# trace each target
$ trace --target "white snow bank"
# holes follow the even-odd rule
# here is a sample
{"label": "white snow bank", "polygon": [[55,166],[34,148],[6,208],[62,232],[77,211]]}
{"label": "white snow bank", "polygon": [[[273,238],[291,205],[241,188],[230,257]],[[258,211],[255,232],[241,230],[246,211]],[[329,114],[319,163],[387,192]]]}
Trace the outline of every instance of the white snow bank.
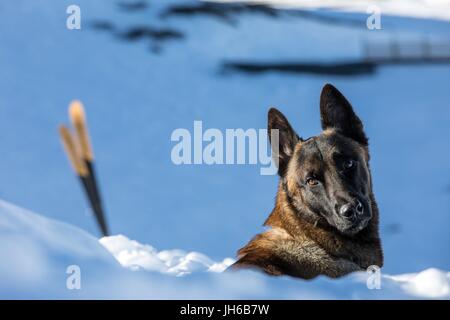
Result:
{"label": "white snow bank", "polygon": [[[195,272],[222,272],[236,260],[231,258],[226,258],[221,262],[214,262],[204,254],[196,252],[186,252],[180,249],[159,251],[149,245],[145,245],[121,235],[116,236],[104,237],[99,240],[106,249],[111,252],[121,265],[132,270],[141,270],[154,271],[179,276],[186,275]],[[450,274],[434,268],[430,268],[418,273],[405,274],[392,276],[388,275],[382,275],[382,279],[393,281],[401,287],[403,291],[417,297],[432,298],[439,298],[450,296]],[[362,281],[366,278],[362,277]]]}
{"label": "white snow bank", "polygon": [[450,272],[446,273],[434,268],[431,268],[416,274],[408,274],[393,276],[385,276],[399,283],[405,291],[413,295],[420,297],[436,298],[449,296],[450,290],[449,281],[450,283]]}
{"label": "white snow bank", "polygon": [[226,258],[221,262],[214,262],[207,256],[198,252],[186,252],[182,250],[166,250],[158,252],[156,249],[149,245],[143,245],[122,235],[115,235],[117,236],[104,237],[99,240],[102,245],[117,259],[122,266],[135,270],[159,271],[160,272],[180,276],[200,271],[218,272],[222,272],[236,260],[231,258]]}
{"label": "white snow bank", "polygon": [[[360,12],[365,13],[369,10],[373,12],[374,8],[377,8],[381,14],[416,17],[421,18],[430,18],[446,20],[450,20],[450,0],[357,0],[359,1],[351,0],[246,0],[243,2],[255,3],[263,3],[272,5],[277,7],[294,8],[305,8],[309,9],[322,8],[328,8],[336,10]],[[242,2],[241,0],[211,0],[218,2]]]}
{"label": "white snow bank", "polygon": [[[285,277],[269,277],[256,272],[218,273],[231,263],[232,258],[216,263],[201,253],[187,253],[180,250],[159,251],[148,245],[144,245],[123,236],[107,237],[99,240],[76,227],[40,216],[0,200],[0,299],[87,299],[91,298],[152,299],[374,299],[449,298],[450,273],[435,269],[429,269],[419,273],[390,276],[382,275],[380,289],[369,290],[367,285],[368,275],[362,271],[337,280],[320,277],[312,281],[307,281]],[[67,280],[72,274],[67,274],[68,266],[78,265],[80,272],[80,289],[70,289],[67,285]],[[184,277],[171,276],[190,274]],[[111,253],[105,250],[104,245]],[[120,263],[115,260],[113,254]]]}

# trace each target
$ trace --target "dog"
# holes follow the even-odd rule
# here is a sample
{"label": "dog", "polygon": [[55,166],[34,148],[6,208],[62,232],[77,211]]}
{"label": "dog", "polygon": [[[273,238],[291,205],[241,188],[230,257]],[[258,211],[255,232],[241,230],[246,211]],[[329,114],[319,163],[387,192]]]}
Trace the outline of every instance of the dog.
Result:
{"label": "dog", "polygon": [[[323,87],[320,99],[321,134],[304,140],[297,135],[284,115],[274,107],[268,111],[268,131],[272,149],[272,155],[277,163],[279,179],[278,190],[274,208],[264,224],[271,228],[267,231],[257,235],[246,245],[238,251],[238,259],[229,269],[236,270],[251,268],[261,270],[270,275],[286,275],[307,279],[322,275],[334,278],[340,277],[352,272],[365,270],[370,266],[383,267],[383,253],[378,229],[379,221],[379,213],[373,192],[369,158],[368,141],[362,123],[345,97],[332,84],[327,84]],[[272,137],[275,129],[278,134],[278,146]]]}

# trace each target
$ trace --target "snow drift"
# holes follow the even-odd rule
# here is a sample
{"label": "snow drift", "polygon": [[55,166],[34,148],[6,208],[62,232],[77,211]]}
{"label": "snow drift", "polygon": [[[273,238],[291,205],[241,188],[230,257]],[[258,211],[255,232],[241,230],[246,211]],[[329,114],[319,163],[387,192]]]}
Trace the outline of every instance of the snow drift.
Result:
{"label": "snow drift", "polygon": [[[312,281],[307,281],[284,277],[274,278],[250,271],[234,273],[218,273],[233,261],[229,258],[217,263],[201,253],[189,253],[179,250],[158,251],[149,245],[144,245],[120,235],[103,238],[99,240],[87,233],[73,226],[49,219],[0,200],[0,298],[70,299],[87,298],[213,299],[217,298],[280,299],[306,299],[421,298],[449,298],[450,273],[435,269],[429,269],[419,273],[391,276],[383,274],[380,289],[369,290],[366,284],[368,274],[358,273],[336,280],[320,277]],[[66,284],[68,267],[75,265],[80,268],[81,289],[69,289]],[[186,275],[183,277],[174,277],[173,275]]]}
{"label": "snow drift", "polygon": [[122,266],[130,268],[132,270],[138,270],[155,271],[180,276],[199,271],[222,272],[236,260],[230,258],[226,258],[221,262],[215,262],[205,255],[197,252],[186,252],[182,250],[166,250],[158,252],[156,249],[149,245],[144,245],[137,242],[133,241],[122,235],[100,238],[100,243],[112,253]]}

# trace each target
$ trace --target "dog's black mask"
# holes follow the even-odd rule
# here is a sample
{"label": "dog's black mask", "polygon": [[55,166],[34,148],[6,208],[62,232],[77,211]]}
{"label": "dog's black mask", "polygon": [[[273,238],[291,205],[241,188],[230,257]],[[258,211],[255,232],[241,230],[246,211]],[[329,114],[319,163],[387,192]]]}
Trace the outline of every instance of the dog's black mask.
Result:
{"label": "dog's black mask", "polygon": [[270,109],[269,114],[269,136],[271,140],[273,155],[278,163],[278,168],[282,185],[291,204],[302,217],[312,223],[329,226],[346,235],[353,236],[365,228],[372,217],[372,210],[371,197],[372,191],[369,164],[368,143],[361,121],[354,112],[350,104],[340,92],[331,85],[326,85],[322,91],[320,105],[322,127],[324,131],[319,135],[303,141],[294,131],[285,117],[277,109]]}

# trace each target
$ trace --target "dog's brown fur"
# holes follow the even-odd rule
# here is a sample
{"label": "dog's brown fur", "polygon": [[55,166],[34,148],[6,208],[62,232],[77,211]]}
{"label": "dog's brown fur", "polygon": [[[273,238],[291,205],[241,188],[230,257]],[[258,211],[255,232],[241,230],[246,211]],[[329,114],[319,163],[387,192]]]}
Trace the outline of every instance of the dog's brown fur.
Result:
{"label": "dog's brown fur", "polygon": [[[256,236],[238,252],[239,260],[231,266],[232,270],[247,268],[256,268],[272,275],[288,275],[308,279],[321,275],[325,275],[334,278],[356,271],[363,270],[372,265],[383,266],[383,258],[378,229],[379,218],[377,205],[372,190],[372,184],[368,162],[369,158],[368,143],[363,130],[362,124],[353,111],[347,100],[331,84],[323,88],[321,100],[322,124],[324,131],[318,136],[304,141],[297,136],[281,113],[273,108],[269,113],[269,130],[280,129],[280,150],[278,154],[280,180],[274,209],[264,224],[272,228]],[[306,185],[302,187],[300,182],[303,172],[326,170],[322,166],[337,166],[336,162],[332,160],[336,150],[356,154],[359,161],[356,174],[364,184],[358,185],[361,199],[365,198],[372,216],[366,226],[354,233],[343,231],[328,221],[328,217],[316,213],[305,198],[308,191]],[[302,149],[314,143],[325,151],[321,153],[322,159],[318,161],[302,161]],[[329,178],[324,177],[324,187],[330,194],[327,179],[340,179],[339,173],[333,178],[332,173]],[[340,189],[334,192],[344,195],[347,191],[345,182],[339,182]],[[344,121],[353,121],[353,123],[342,123],[342,114],[349,116]],[[323,162],[318,168],[317,162]]]}

